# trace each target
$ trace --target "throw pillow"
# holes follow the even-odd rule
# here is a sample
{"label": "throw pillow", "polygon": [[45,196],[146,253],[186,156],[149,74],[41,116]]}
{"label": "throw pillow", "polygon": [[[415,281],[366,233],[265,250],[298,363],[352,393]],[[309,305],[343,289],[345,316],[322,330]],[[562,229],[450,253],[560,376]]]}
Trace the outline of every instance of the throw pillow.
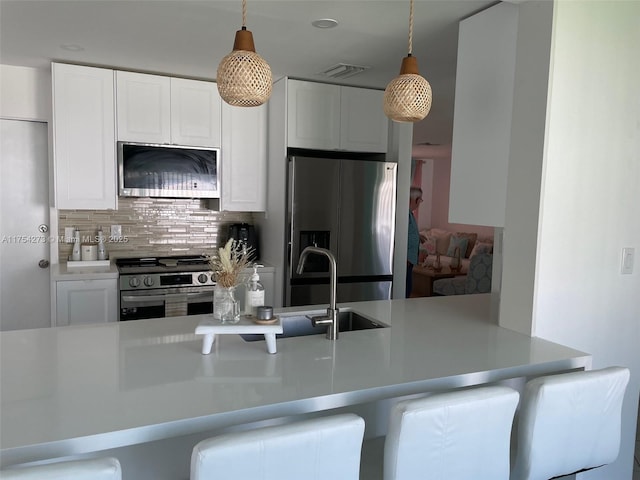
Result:
{"label": "throw pillow", "polygon": [[477,233],[456,232],[455,235],[461,237],[468,238],[468,241],[466,251],[461,249],[461,258],[469,258],[474,247],[478,236]]}
{"label": "throw pillow", "polygon": [[470,257],[471,257],[477,254],[491,254],[493,249],[493,245],[492,243],[484,242],[477,242],[474,247],[471,253]]}
{"label": "throw pillow", "polygon": [[433,236],[436,240],[436,252],[442,255],[446,255],[448,247],[452,233],[445,230],[440,229],[436,228],[432,228],[428,230],[426,237],[427,236]]}
{"label": "throw pillow", "polygon": [[435,255],[437,251],[437,240],[436,238],[431,236],[426,236],[427,240],[422,244],[422,248],[430,255]]}
{"label": "throw pillow", "polygon": [[447,252],[447,256],[453,257],[455,256],[455,252],[456,246],[460,251],[460,258],[465,258],[465,253],[468,245],[469,239],[466,237],[460,237],[456,234],[457,235],[452,235],[450,241],[449,246]]}

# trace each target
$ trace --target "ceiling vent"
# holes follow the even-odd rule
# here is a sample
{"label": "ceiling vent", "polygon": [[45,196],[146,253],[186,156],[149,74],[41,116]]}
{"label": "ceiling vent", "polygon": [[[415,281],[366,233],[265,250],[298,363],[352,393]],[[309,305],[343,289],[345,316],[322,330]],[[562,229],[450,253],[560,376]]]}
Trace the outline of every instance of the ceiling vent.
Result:
{"label": "ceiling vent", "polygon": [[332,78],[347,78],[353,76],[362,72],[370,68],[369,66],[364,66],[354,65],[342,63],[338,63],[328,68],[324,71],[320,73],[321,75]]}

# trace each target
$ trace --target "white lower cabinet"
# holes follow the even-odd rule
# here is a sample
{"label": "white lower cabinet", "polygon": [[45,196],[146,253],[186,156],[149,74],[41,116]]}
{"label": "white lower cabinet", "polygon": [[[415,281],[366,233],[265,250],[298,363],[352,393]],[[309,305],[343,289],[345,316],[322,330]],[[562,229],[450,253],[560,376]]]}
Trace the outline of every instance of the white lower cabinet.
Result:
{"label": "white lower cabinet", "polygon": [[96,279],[91,280],[56,281],[56,326],[115,322],[118,318],[117,279]]}

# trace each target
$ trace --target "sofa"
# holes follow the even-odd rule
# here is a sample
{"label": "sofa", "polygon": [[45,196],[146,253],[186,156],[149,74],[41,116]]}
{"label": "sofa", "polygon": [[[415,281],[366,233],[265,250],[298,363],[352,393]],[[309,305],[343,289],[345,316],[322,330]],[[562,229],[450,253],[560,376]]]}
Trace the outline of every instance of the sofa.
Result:
{"label": "sofa", "polygon": [[487,293],[491,292],[492,284],[492,272],[493,254],[479,253],[471,257],[467,275],[450,278],[437,279],[433,283],[432,290],[432,294],[436,296],[449,295],[455,295],[481,293]]}
{"label": "sofa", "polygon": [[438,252],[440,255],[440,262],[443,267],[450,266],[454,256],[456,247],[460,249],[461,272],[467,272],[469,268],[470,258],[474,255],[481,253],[485,253],[489,254],[493,253],[493,239],[485,238],[478,238],[477,233],[461,232],[454,232],[437,228],[426,229],[420,230],[420,234],[428,239],[420,245],[419,262],[421,266],[433,266],[436,260]]}

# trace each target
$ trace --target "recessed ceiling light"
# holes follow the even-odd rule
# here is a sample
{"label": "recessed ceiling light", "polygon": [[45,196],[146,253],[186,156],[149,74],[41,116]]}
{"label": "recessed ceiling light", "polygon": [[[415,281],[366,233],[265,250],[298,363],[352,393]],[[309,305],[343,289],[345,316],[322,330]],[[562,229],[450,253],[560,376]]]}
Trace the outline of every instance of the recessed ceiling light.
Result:
{"label": "recessed ceiling light", "polygon": [[323,19],[319,19],[312,21],[312,25],[317,28],[326,29],[335,27],[338,25],[338,21],[337,21],[333,19],[325,18]]}
{"label": "recessed ceiling light", "polygon": [[85,48],[81,46],[76,44],[63,44],[59,46],[64,50],[76,52],[85,50],[83,49]]}

